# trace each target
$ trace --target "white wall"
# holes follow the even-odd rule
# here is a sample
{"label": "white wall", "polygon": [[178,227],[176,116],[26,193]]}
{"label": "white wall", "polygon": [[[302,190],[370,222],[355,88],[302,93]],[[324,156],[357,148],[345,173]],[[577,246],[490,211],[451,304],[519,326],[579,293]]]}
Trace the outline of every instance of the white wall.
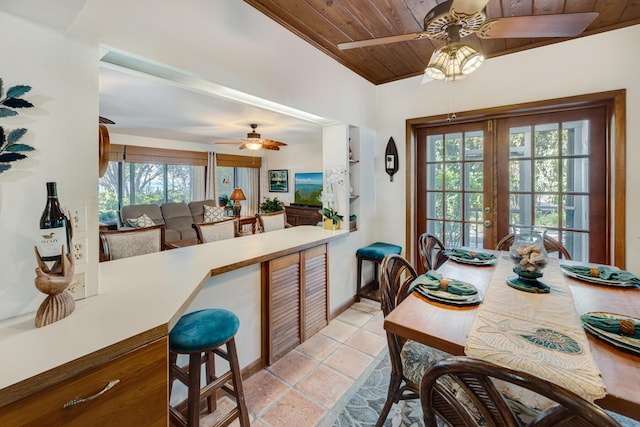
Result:
{"label": "white wall", "polygon": [[[406,158],[405,133],[406,119],[478,109],[620,89],[627,89],[627,210],[626,214],[627,222],[627,269],[640,275],[640,222],[635,220],[640,209],[640,185],[640,169],[634,166],[634,160],[640,158],[640,121],[633,119],[640,116],[640,57],[632,55],[623,58],[621,52],[637,52],[640,38],[640,25],[635,26],[488,60],[475,73],[456,83],[434,81],[421,85],[421,76],[378,86],[377,141],[377,153],[383,153],[389,136],[393,136],[397,145],[401,162]],[[390,183],[380,156],[376,156],[376,164],[378,224],[388,225],[380,228],[380,238],[390,242],[405,236],[406,165],[401,164],[399,172]]]}
{"label": "white wall", "polygon": [[[36,262],[33,249],[39,220],[46,201],[46,181],[56,181],[62,207],[86,210],[86,225],[75,232],[74,242],[86,242],[87,256],[97,258],[97,212],[98,66],[98,48],[76,40],[64,33],[22,20],[0,12],[2,65],[0,73],[5,90],[14,85],[29,85],[33,89],[23,97],[34,104],[36,108],[26,109],[17,117],[0,118],[0,125],[7,131],[22,127],[28,130],[22,141],[34,147],[35,151],[28,154],[29,158],[14,163],[11,169],[0,174],[0,296],[0,319],[36,310],[44,297],[34,286]],[[84,274],[88,294],[95,293],[97,289],[97,261],[76,263],[76,274]]]}
{"label": "white wall", "polygon": [[216,0],[185,0],[178,2],[167,0],[114,0],[107,2],[100,0],[88,0],[80,15],[70,30],[71,34],[148,58],[197,75],[218,84],[325,117],[352,124],[372,126],[375,112],[375,87],[242,1]]}

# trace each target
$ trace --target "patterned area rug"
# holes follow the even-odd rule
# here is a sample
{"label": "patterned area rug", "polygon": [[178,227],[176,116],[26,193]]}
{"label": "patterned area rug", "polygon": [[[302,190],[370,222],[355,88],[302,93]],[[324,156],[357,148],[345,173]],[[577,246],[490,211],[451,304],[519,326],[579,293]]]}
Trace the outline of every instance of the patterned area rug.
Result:
{"label": "patterned area rug", "polygon": [[[387,392],[390,375],[390,366],[387,352],[383,351],[378,357],[379,362],[372,365],[351,388],[340,403],[334,407],[334,410],[317,426],[322,427],[369,427],[374,426],[386,399]],[[409,401],[403,401],[393,405],[385,423],[384,427],[423,427],[422,412],[418,399]],[[609,412],[623,427],[640,427],[640,422],[617,414]],[[439,422],[439,426],[445,426]]]}

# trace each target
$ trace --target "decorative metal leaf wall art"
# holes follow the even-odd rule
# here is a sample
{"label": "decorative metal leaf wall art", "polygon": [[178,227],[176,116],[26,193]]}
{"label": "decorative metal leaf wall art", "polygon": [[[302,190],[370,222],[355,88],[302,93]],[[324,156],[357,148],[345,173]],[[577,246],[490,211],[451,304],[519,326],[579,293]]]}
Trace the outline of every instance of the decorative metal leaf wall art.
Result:
{"label": "decorative metal leaf wall art", "polygon": [[[4,172],[10,169],[13,162],[27,158],[25,152],[34,151],[33,147],[19,142],[28,130],[24,128],[18,128],[9,131],[0,126],[0,173]],[[17,109],[32,108],[33,104],[21,97],[30,91],[32,87],[25,85],[18,85],[10,87],[4,96],[4,88],[2,79],[0,79],[0,118],[6,117],[10,117],[19,115]]]}

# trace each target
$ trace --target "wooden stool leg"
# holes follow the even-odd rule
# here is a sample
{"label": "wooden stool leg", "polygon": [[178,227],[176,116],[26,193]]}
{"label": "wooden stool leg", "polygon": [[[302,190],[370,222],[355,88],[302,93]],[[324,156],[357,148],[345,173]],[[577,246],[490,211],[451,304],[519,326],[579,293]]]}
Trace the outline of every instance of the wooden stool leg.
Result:
{"label": "wooden stool leg", "polygon": [[[215,353],[211,350],[206,352],[207,357],[206,366],[206,383],[208,384],[216,380],[215,367]],[[217,398],[215,392],[214,394],[207,396],[207,405],[208,413],[211,413],[217,409]]]}
{"label": "wooden stool leg", "polygon": [[201,360],[202,356],[201,353],[191,353],[189,356],[189,375],[188,394],[187,417],[188,422],[187,427],[199,427],[200,401],[200,394]]}
{"label": "wooden stool leg", "polygon": [[357,283],[356,298],[356,302],[360,301],[361,290],[362,270],[362,263],[363,261],[361,257],[358,257],[357,272]]}
{"label": "wooden stool leg", "polygon": [[227,350],[229,358],[229,362],[230,368],[233,374],[233,387],[236,394],[237,407],[240,413],[239,415],[240,427],[250,427],[248,413],[244,396],[241,374],[234,337],[227,342]]}

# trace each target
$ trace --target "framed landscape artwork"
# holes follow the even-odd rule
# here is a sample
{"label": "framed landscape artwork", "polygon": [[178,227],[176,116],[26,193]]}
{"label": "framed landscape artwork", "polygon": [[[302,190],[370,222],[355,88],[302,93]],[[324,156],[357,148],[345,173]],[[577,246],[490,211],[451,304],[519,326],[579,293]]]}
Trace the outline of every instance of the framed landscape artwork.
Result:
{"label": "framed landscape artwork", "polygon": [[288,170],[268,170],[269,182],[269,192],[288,192]]}

